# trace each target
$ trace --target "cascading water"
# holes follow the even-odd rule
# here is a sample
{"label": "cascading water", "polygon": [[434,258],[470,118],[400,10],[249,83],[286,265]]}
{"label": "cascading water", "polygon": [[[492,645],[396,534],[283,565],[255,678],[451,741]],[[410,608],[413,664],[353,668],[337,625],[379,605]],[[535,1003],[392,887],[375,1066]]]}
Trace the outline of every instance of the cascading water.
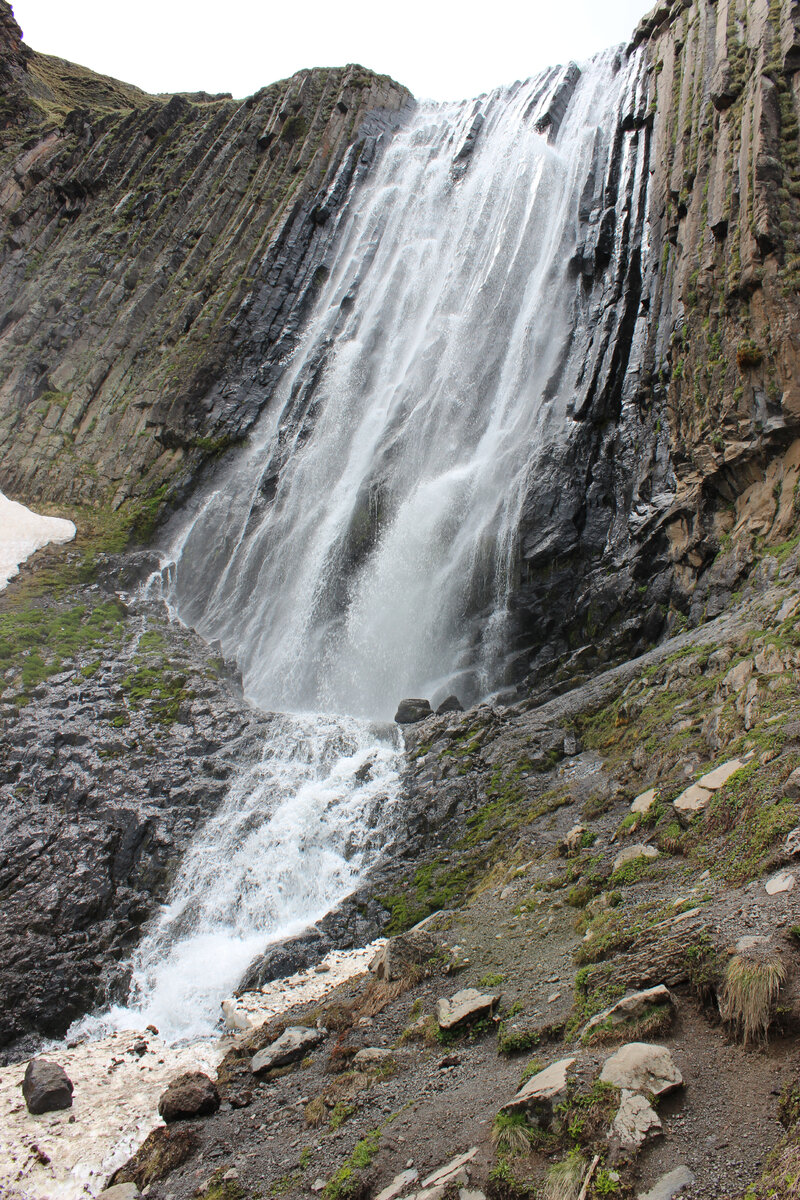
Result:
{"label": "cascading water", "polygon": [[[422,105],[393,139],[345,214],[314,317],[251,445],[185,531],[168,581],[170,596],[181,616],[239,660],[250,697],[263,708],[336,712],[391,719],[398,697],[424,694],[437,700],[453,689],[471,701],[500,683],[503,631],[520,509],[537,463],[554,441],[564,441],[570,389],[550,389],[572,324],[576,273],[569,267],[578,241],[583,188],[594,166],[597,136],[608,145],[629,76],[610,53],[594,61],[575,84],[577,68],[554,72],[470,104]],[[553,144],[539,130],[556,94],[571,86],[575,90]]]}
{"label": "cascading water", "polygon": [[390,836],[397,810],[399,751],[368,722],[389,717],[401,695],[427,695],[435,701],[454,688],[469,701],[501,683],[504,637],[521,506],[540,462],[566,439],[575,389],[562,382],[576,318],[576,252],[589,182],[606,169],[624,95],[637,85],[638,63],[622,68],[610,52],[584,69],[558,70],[469,104],[419,106],[399,130],[342,213],[315,311],[254,437],[175,535],[157,585],[179,616],[238,659],[249,698],[276,716],[261,762],[238,779],[221,811],[197,834],[170,900],[135,955],[130,1008],[111,1014],[113,1025],[152,1019],[172,1036],[206,1031],[254,953],[315,920],[351,890]]}

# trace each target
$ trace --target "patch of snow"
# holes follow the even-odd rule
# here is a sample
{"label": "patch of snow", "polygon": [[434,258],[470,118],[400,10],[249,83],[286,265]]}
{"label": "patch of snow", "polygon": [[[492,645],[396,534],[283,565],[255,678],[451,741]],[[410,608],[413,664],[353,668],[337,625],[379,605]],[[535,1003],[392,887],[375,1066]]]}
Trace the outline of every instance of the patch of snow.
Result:
{"label": "patch of snow", "polygon": [[76,526],[69,520],[36,514],[20,503],[10,500],[0,492],[0,591],[4,588],[12,577],[18,573],[19,566],[37,550],[50,543],[64,543],[72,540],[76,534]]}
{"label": "patch of snow", "polygon": [[[212,1076],[232,1043],[231,1036],[172,1047],[150,1032],[125,1031],[75,1045],[50,1045],[40,1056],[63,1066],[74,1085],[72,1108],[37,1116],[29,1115],[20,1089],[26,1062],[0,1068],[0,1196],[5,1200],[87,1200],[102,1191],[109,1175],[131,1156],[152,1130],[163,1123],[157,1112],[159,1096],[173,1078],[189,1070],[200,1070]],[[320,965],[265,985],[263,989],[225,1002],[226,1016],[235,1010],[243,1027],[257,1026],[296,1005],[319,1000],[344,981],[364,972],[377,950],[385,943],[383,939],[353,951],[332,951]],[[143,1039],[148,1048],[140,1055],[133,1047]]]}

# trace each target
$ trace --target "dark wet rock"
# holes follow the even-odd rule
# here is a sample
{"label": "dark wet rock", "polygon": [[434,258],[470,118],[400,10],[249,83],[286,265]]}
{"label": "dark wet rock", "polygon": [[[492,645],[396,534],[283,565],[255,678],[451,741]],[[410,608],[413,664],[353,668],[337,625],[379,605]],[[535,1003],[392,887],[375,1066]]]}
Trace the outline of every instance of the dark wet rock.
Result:
{"label": "dark wet rock", "polygon": [[413,724],[423,720],[432,714],[432,709],[430,703],[427,699],[404,699],[399,704],[394,720],[400,724]]}
{"label": "dark wet rock", "polygon": [[[224,798],[232,773],[260,755],[268,720],[251,710],[209,658],[199,638],[169,623],[159,610],[147,610],[147,626],[162,648],[130,659],[146,613],[120,609],[119,644],[82,651],[37,688],[37,696],[20,706],[0,700],[0,804],[3,814],[0,884],[4,901],[0,913],[0,1046],[0,1059],[28,1057],[37,1049],[31,1035],[63,1036],[71,1021],[111,1000],[125,1000],[128,984],[126,961],[149,915],[165,900],[181,853],[198,827]],[[134,703],[125,681],[133,668],[184,679],[185,700],[172,712],[161,709],[157,698]],[[74,598],[95,604],[107,598],[96,590]]]}
{"label": "dark wet rock", "polygon": [[160,1097],[158,1107],[159,1114],[167,1124],[180,1120],[185,1120],[208,1115],[217,1111],[220,1105],[220,1097],[216,1085],[208,1076],[201,1072],[188,1072],[172,1081]]}
{"label": "dark wet rock", "polygon": [[121,1167],[116,1170],[108,1180],[108,1187],[123,1183],[133,1182],[140,1190],[155,1182],[165,1178],[189,1159],[200,1148],[200,1139],[197,1127],[182,1125],[178,1127],[161,1126],[152,1131],[134,1155]]}
{"label": "dark wet rock", "polygon": [[456,695],[450,695],[437,706],[436,715],[442,715],[449,712],[460,712],[464,711],[463,706]]}
{"label": "dark wet rock", "polygon": [[318,963],[334,946],[334,942],[317,928],[307,931],[273,947],[254,959],[248,967],[236,990],[238,995],[248,991],[256,990],[277,979],[285,978]]}
{"label": "dark wet rock", "polygon": [[63,1068],[57,1064],[44,1059],[33,1059],[27,1066],[22,1086],[23,1095],[29,1112],[35,1115],[68,1108],[72,1106],[73,1085]]}

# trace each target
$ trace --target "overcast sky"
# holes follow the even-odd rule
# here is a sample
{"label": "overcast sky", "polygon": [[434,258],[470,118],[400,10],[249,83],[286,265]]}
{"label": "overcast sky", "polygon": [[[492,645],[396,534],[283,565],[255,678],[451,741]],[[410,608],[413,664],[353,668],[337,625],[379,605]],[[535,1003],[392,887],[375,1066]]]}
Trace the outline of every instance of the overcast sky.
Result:
{"label": "overcast sky", "polygon": [[15,14],[30,47],[75,61],[153,92],[198,90],[227,91],[242,97],[303,67],[343,65],[352,61],[390,75],[410,88],[417,98],[462,99],[530,75],[544,66],[587,55],[628,39],[638,19],[651,7],[654,0],[484,0],[480,5],[468,0],[338,0],[264,0],[137,0],[132,5],[100,0],[12,0]]}

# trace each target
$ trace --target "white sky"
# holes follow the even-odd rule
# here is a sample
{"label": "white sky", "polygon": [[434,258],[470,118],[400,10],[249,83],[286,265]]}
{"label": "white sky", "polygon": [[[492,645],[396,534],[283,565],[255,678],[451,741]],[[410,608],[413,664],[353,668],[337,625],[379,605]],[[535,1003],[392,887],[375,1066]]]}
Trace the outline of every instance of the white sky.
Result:
{"label": "white sky", "polygon": [[581,58],[614,44],[627,41],[638,19],[653,6],[653,0],[481,0],[398,0],[261,0],[137,0],[129,5],[109,0],[10,0],[27,43],[36,50],[64,57],[153,92],[192,91],[229,91],[239,98],[305,67],[338,66],[354,61],[406,84],[418,99],[462,99],[532,74],[544,66]]}

